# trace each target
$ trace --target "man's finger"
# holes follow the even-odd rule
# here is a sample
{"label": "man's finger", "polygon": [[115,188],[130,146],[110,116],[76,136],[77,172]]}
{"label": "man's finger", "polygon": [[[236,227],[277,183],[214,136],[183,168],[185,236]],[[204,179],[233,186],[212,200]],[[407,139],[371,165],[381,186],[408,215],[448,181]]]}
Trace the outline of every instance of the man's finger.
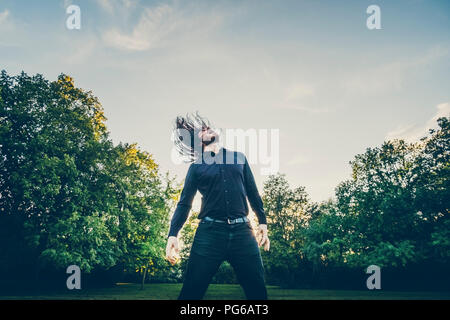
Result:
{"label": "man's finger", "polygon": [[173,244],[168,244],[166,248],[166,257],[169,259],[171,259],[173,255],[172,256],[172,252]]}
{"label": "man's finger", "polygon": [[268,239],[266,236],[262,236],[261,240],[260,241],[260,246],[264,245]]}
{"label": "man's finger", "polygon": [[174,265],[178,262],[179,257],[175,255],[172,255],[171,260],[171,264]]}
{"label": "man's finger", "polygon": [[264,231],[261,229],[258,230],[258,235],[257,235],[259,239],[260,242],[264,237]]}
{"label": "man's finger", "polygon": [[260,239],[259,244],[259,246],[262,246],[263,245],[265,240],[264,236],[263,235]]}
{"label": "man's finger", "polygon": [[269,251],[270,247],[270,241],[267,237],[267,240],[265,244],[264,249],[265,251]]}

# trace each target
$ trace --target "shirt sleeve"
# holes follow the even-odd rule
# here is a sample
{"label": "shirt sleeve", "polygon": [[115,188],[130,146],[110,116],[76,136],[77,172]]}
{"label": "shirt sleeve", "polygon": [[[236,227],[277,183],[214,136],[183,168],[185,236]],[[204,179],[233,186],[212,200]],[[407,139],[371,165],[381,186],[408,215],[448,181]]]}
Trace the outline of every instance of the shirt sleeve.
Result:
{"label": "shirt sleeve", "polygon": [[267,224],[266,217],[263,206],[263,203],[258,191],[252,172],[246,157],[245,156],[244,169],[244,177],[245,187],[248,199],[253,210],[257,216],[259,224]]}
{"label": "shirt sleeve", "polygon": [[176,237],[187,219],[189,212],[191,208],[194,197],[197,191],[197,182],[195,174],[195,167],[193,163],[189,167],[186,177],[183,189],[181,193],[180,198],[172,218],[169,232],[168,237],[172,236]]}

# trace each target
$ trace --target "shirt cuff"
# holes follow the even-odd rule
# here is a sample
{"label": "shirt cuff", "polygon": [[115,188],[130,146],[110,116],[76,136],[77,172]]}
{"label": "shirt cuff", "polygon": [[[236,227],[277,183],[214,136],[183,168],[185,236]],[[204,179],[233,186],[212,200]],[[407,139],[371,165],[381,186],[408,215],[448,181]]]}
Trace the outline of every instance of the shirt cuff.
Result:
{"label": "shirt cuff", "polygon": [[258,217],[258,220],[259,224],[267,224],[266,216],[264,215],[260,216],[262,217]]}
{"label": "shirt cuff", "polygon": [[172,236],[176,237],[178,236],[178,232],[180,232],[171,228],[167,237],[168,238]]}

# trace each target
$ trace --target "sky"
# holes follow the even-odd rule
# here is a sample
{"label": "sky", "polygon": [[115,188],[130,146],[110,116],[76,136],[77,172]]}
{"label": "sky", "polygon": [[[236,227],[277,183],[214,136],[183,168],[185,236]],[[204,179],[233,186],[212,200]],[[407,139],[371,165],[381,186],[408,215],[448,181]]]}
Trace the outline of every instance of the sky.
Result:
{"label": "sky", "polygon": [[[326,200],[334,195],[334,187],[351,176],[350,160],[370,147],[380,146],[387,139],[403,138],[411,142],[426,134],[428,128],[434,127],[438,116],[450,116],[450,1],[427,0],[283,1],[246,0],[232,1],[56,0],[37,1],[21,0],[0,0],[0,68],[13,75],[24,71],[30,75],[41,74],[54,81],[61,72],[73,76],[77,87],[92,91],[102,103],[113,142],[137,143],[153,155],[162,172],[168,171],[182,181],[189,165],[172,162],[171,128],[174,117],[198,110],[218,128],[279,130],[279,172],[285,174],[292,187],[304,186],[313,201]],[[66,8],[71,5],[78,5],[81,13],[81,30],[71,30],[66,27]],[[365,22],[370,15],[365,11],[373,3],[380,8],[381,29],[369,30]],[[260,162],[251,165],[260,192],[267,176],[262,174]]]}

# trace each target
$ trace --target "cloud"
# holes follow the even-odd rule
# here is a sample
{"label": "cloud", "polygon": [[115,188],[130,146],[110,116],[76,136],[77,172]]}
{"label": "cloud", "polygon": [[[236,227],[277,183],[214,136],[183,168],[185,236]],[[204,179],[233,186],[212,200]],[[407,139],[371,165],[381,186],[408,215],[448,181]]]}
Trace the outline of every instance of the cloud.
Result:
{"label": "cloud", "polygon": [[322,107],[317,107],[316,92],[316,87],[311,84],[301,83],[295,83],[284,90],[284,97],[280,106],[283,108],[293,109],[310,113],[324,113],[330,111],[326,108]]}
{"label": "cloud", "polygon": [[375,94],[394,90],[400,90],[412,72],[417,70],[418,68],[426,66],[444,57],[448,56],[449,52],[448,48],[439,47],[435,47],[424,54],[416,57],[405,57],[400,60],[395,61],[381,65],[375,66],[370,66],[350,75],[342,80],[342,86],[348,93]]}
{"label": "cloud", "polygon": [[83,38],[82,43],[77,42],[76,44],[72,42],[66,46],[72,46],[73,50],[67,55],[63,55],[63,62],[70,64],[85,64],[86,60],[90,58],[97,48],[97,43],[96,39],[91,38],[87,39]]}
{"label": "cloud", "polygon": [[[133,35],[126,35],[117,30],[112,30],[104,33],[103,39],[108,46],[124,49],[132,51],[142,51],[146,50],[150,48],[152,43],[150,39],[143,37],[137,33],[133,33]],[[153,45],[158,41],[158,37],[154,37],[153,41]]]}
{"label": "cloud", "polygon": [[437,126],[437,119],[441,117],[450,117],[450,102],[440,104],[436,106],[437,110],[434,116],[431,118],[422,126],[414,124],[401,125],[395,129],[389,132],[386,136],[386,140],[401,139],[410,142],[418,141],[421,138],[427,135],[429,129],[436,128]]}
{"label": "cloud", "polygon": [[63,3],[64,8],[66,8],[71,5],[73,4],[73,0],[64,0]]}
{"label": "cloud", "polygon": [[114,8],[111,0],[97,0],[98,5],[104,10],[108,12],[108,13],[112,13],[114,10]]}
{"label": "cloud", "polygon": [[192,12],[185,12],[177,7],[163,4],[155,7],[144,9],[139,21],[132,30],[131,32],[124,32],[118,29],[114,29],[107,31],[103,34],[103,39],[106,45],[121,49],[133,51],[143,51],[155,48],[167,46],[169,44],[178,42],[184,38],[191,40],[201,35],[212,31],[215,27],[221,23],[222,19],[220,15],[212,13]]}
{"label": "cloud", "polygon": [[286,89],[286,101],[295,101],[302,98],[307,97],[314,96],[315,92],[315,88],[312,85],[308,84],[304,84],[298,83]]}
{"label": "cloud", "polygon": [[0,12],[0,47],[17,47],[19,46],[17,38],[18,38],[18,34],[16,24],[17,23],[13,20],[9,10],[5,9],[5,10]]}
{"label": "cloud", "polygon": [[2,12],[0,12],[0,25],[7,22],[8,19],[10,15],[9,11],[6,9]]}
{"label": "cloud", "polygon": [[104,37],[106,43],[114,47],[135,51],[141,51],[160,46],[162,41],[172,32],[176,29],[179,23],[173,8],[167,5],[162,5],[151,9],[147,8],[143,14],[139,22],[130,34],[124,34],[117,30],[112,30],[106,33]]}
{"label": "cloud", "polygon": [[124,9],[130,9],[135,7],[139,1],[137,0],[96,0],[97,4],[105,11],[111,14],[115,13],[116,11],[120,11]]}
{"label": "cloud", "polygon": [[328,108],[320,107],[316,107],[312,105],[300,104],[283,104],[282,107],[284,108],[301,111],[312,114],[317,114],[326,113],[330,111],[330,109]]}
{"label": "cloud", "polygon": [[299,165],[304,164],[309,162],[309,159],[302,155],[296,155],[287,162],[288,165]]}

